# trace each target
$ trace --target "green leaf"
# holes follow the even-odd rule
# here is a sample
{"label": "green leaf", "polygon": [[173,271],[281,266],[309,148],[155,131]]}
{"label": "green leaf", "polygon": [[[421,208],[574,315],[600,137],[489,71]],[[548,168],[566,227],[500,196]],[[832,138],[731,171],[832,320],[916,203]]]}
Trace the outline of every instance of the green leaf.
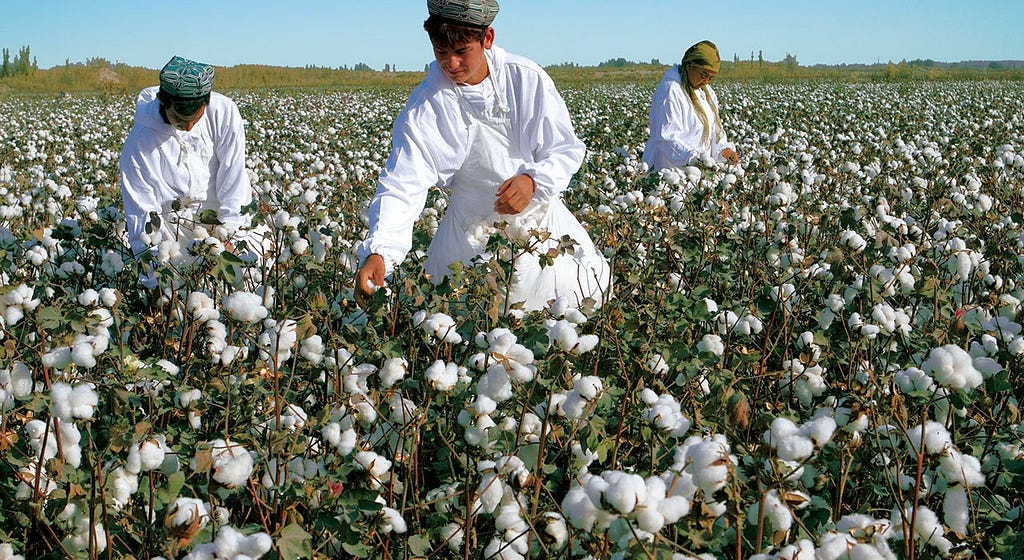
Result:
{"label": "green leaf", "polygon": [[166,503],[171,503],[178,495],[185,483],[185,475],[183,471],[177,471],[168,477],[166,486],[159,491],[158,492],[158,496]]}
{"label": "green leaf", "polygon": [[409,552],[414,556],[419,557],[426,557],[431,551],[431,545],[429,537],[424,534],[417,534],[408,539]]}
{"label": "green leaf", "polygon": [[312,558],[312,536],[308,533],[297,523],[293,523],[283,528],[277,544],[281,560],[296,560],[300,558]]}
{"label": "green leaf", "polygon": [[55,307],[49,306],[47,307],[40,308],[36,315],[40,327],[46,330],[53,330],[59,328],[64,322],[64,317],[60,310]]}
{"label": "green leaf", "polygon": [[200,223],[210,225],[221,225],[224,223],[218,219],[218,215],[216,210],[211,209],[207,209],[202,211],[199,215],[198,219]]}
{"label": "green leaf", "polygon": [[220,257],[223,262],[233,265],[240,266],[245,266],[246,263],[239,257],[230,251],[225,250],[220,253]]}
{"label": "green leaf", "polygon": [[372,549],[364,543],[343,543],[342,546],[345,551],[357,558],[367,558],[372,554]]}

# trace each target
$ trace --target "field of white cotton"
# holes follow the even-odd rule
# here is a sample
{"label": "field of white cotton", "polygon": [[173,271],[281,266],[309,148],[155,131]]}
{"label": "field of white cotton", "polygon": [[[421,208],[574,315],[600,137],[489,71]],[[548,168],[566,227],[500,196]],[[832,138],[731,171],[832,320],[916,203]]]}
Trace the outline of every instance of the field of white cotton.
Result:
{"label": "field of white cotton", "polygon": [[1019,399],[1024,390],[1024,84],[951,82],[904,84],[720,84],[723,124],[743,156],[738,166],[697,166],[650,175],[641,163],[651,87],[590,85],[563,91],[588,153],[565,198],[613,267],[614,295],[599,306],[555,300],[543,311],[506,310],[501,299],[515,259],[542,233],[490,231],[485,256],[436,285],[421,273],[426,246],[445,209],[445,193],[433,193],[417,225],[411,256],[362,309],[353,298],[355,247],[366,231],[364,212],[390,148],[390,127],[409,91],[230,92],[246,120],[247,164],[257,196],[249,209],[260,244],[227,245],[218,224],[199,224],[190,245],[155,252],[155,289],[140,284],[140,266],[125,244],[116,162],[132,116],[132,98],[0,96],[0,558],[421,558],[712,558],[801,559],[1024,558],[1024,436]]}

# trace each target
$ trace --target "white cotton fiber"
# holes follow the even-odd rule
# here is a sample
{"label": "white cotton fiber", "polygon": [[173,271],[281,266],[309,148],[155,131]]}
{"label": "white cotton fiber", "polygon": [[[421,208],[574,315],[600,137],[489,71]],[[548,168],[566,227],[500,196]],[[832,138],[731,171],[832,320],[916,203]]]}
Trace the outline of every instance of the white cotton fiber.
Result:
{"label": "white cotton fiber", "polygon": [[921,367],[924,372],[932,375],[937,382],[949,388],[961,390],[970,391],[982,384],[983,380],[982,375],[974,366],[972,357],[963,349],[955,345],[946,345],[931,350]]}
{"label": "white cotton fiber", "polygon": [[[924,426],[923,432],[924,438],[924,449],[928,454],[935,455],[944,453],[948,449],[952,449],[952,439],[949,433],[943,425],[933,421],[929,421]],[[909,429],[907,433],[912,450],[915,453],[922,448],[922,425],[918,425]]]}

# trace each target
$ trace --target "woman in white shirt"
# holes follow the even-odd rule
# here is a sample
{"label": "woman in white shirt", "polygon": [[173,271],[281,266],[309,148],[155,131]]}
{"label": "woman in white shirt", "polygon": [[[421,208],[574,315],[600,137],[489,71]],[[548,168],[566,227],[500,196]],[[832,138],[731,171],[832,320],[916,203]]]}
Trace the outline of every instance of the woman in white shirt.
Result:
{"label": "woman in white shirt", "polygon": [[680,64],[667,70],[655,91],[650,111],[650,137],[646,145],[642,160],[651,171],[688,166],[700,161],[736,164],[740,160],[734,145],[729,142],[721,123],[717,97],[710,84],[720,69],[720,57],[717,47],[709,41],[700,41],[686,51]]}

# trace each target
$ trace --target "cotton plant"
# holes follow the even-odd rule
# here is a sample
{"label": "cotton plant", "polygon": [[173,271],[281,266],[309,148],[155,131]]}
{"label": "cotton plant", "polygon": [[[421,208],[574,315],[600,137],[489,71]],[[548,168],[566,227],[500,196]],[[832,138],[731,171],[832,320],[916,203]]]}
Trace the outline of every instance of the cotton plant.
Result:
{"label": "cotton plant", "polygon": [[435,313],[429,314],[424,310],[420,310],[413,315],[412,320],[413,327],[420,327],[429,338],[440,343],[459,344],[463,341],[461,336],[456,329],[456,324],[454,319],[448,315],[443,313]]}
{"label": "cotton plant", "polygon": [[258,532],[247,535],[229,525],[223,525],[219,530],[212,543],[202,543],[194,546],[190,553],[184,556],[182,560],[213,560],[219,558],[244,558],[257,559],[262,557],[273,548],[273,539],[266,533]]}
{"label": "cotton plant", "polygon": [[191,470],[199,472],[209,472],[212,479],[226,488],[231,489],[239,489],[247,484],[254,469],[254,458],[246,448],[239,444],[231,442],[225,439],[216,439],[197,445],[197,454],[190,462]]}
{"label": "cotton plant", "polygon": [[682,412],[679,402],[669,394],[658,394],[647,387],[640,391],[640,398],[647,406],[644,412],[644,416],[656,429],[673,437],[682,437],[690,428],[691,422]]}
{"label": "cotton plant", "polygon": [[578,356],[589,352],[595,348],[599,342],[599,336],[591,334],[580,335],[577,331],[575,326],[567,320],[562,319],[560,320],[548,320],[544,322],[548,330],[548,335],[549,343],[557,349]]}
{"label": "cotton plant", "polygon": [[24,362],[14,361],[5,369],[0,370],[0,413],[5,413],[14,408],[16,401],[27,397],[34,392],[36,383],[33,379],[32,371]]}

